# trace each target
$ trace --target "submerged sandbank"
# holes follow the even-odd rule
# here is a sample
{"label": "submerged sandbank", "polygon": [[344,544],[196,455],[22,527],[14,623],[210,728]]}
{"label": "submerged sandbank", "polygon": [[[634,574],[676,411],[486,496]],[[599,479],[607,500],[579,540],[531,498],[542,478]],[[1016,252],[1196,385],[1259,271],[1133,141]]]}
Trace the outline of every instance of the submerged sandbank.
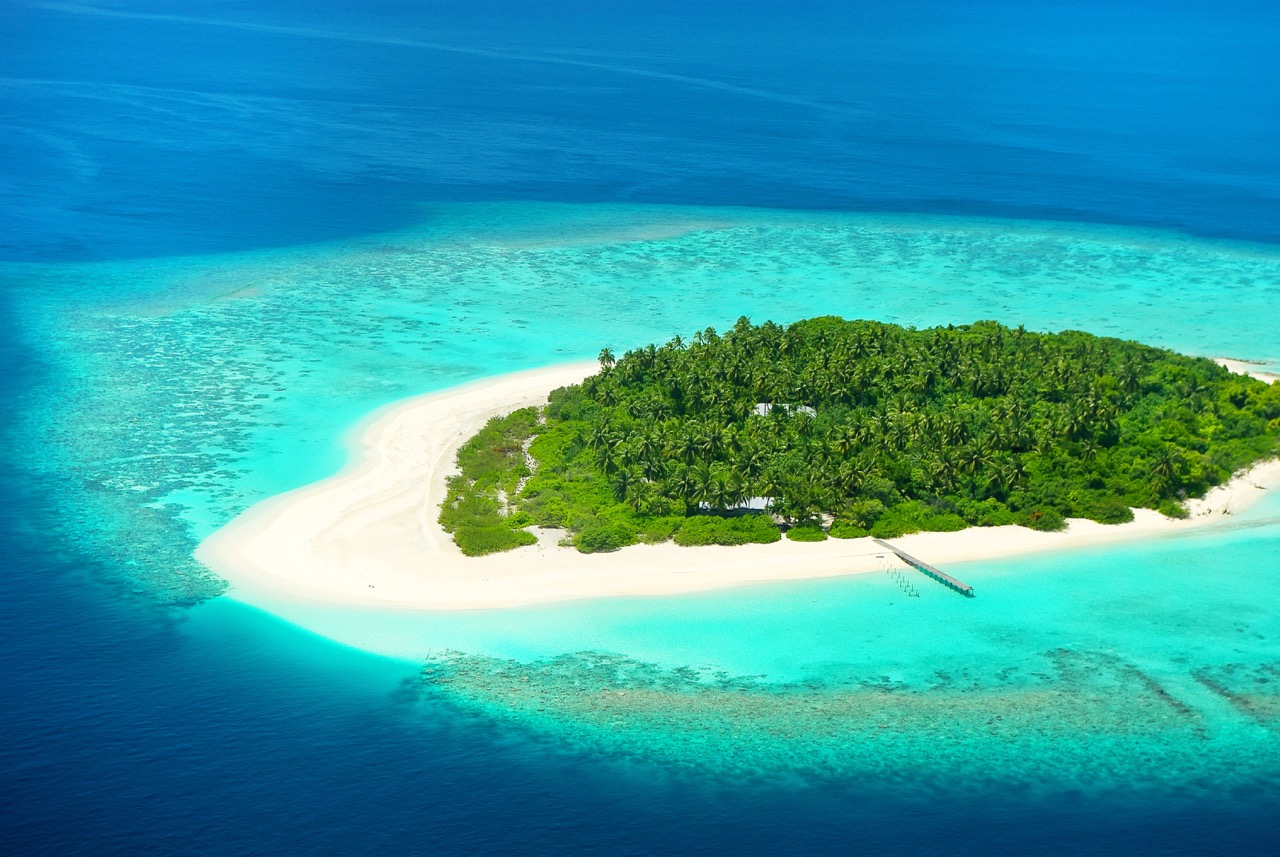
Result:
{"label": "submerged sandbank", "polygon": [[[358,458],[340,474],[257,504],[200,544],[196,557],[232,583],[233,595],[247,601],[281,598],[387,608],[430,610],[497,608],[593,597],[678,594],[757,582],[808,579],[878,571],[898,562],[869,539],[722,547],[682,548],[671,543],[633,546],[614,553],[586,555],[557,545],[559,531],[543,531],[539,544],[481,558],[465,558],[436,521],[457,448],[495,415],[544,402],[551,389],[580,381],[597,369],[594,363],[576,363],[496,377],[393,404],[375,413],[358,431]],[[1243,510],[1280,483],[1280,461],[1266,461],[1190,504],[1191,518],[1177,522],[1150,510],[1136,510],[1133,523],[1110,526],[1073,518],[1063,533],[1042,533],[1016,526],[973,528],[953,533],[919,533],[894,540],[900,548],[940,565],[1124,541],[1183,531]]]}

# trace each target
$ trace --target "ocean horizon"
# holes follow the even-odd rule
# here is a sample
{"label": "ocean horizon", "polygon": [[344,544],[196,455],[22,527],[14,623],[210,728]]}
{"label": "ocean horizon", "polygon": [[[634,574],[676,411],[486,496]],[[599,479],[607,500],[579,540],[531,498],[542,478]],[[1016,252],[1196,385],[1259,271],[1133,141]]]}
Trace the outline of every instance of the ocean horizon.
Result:
{"label": "ocean horizon", "polygon": [[198,543],[255,503],[334,474],[350,460],[353,430],[387,403],[504,373],[586,359],[733,323],[836,315],[927,327],[989,319],[1042,332],[1077,329],[1280,371],[1280,66],[1267,45],[1280,14],[1264,4],[1150,3],[803,4],[372,3],[14,3],[0,17],[0,318],[6,409],[4,640],[3,840],[14,853],[353,853],[723,853],[1254,853],[1269,849],[1280,786],[1280,497],[1270,496],[1228,522],[1181,536],[947,568],[980,590],[972,602],[934,585],[908,600],[888,574],[758,585],[679,596],[595,599],[489,611],[370,611],[297,602],[247,603],[191,555]]}

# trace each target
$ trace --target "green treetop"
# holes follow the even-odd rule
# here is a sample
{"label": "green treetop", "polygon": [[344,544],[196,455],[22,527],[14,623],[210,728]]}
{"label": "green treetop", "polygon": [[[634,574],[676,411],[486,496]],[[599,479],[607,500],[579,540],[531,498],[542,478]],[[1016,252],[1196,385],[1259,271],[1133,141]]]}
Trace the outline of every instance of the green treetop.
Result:
{"label": "green treetop", "polygon": [[[507,502],[520,521],[568,528],[582,550],[608,549],[641,540],[692,543],[777,540],[779,520],[798,538],[823,538],[819,521],[830,520],[830,535],[891,537],[911,531],[1013,523],[1055,530],[1067,515],[1114,523],[1132,520],[1131,507],[1157,508],[1169,515],[1185,514],[1184,499],[1197,496],[1280,447],[1280,387],[1231,373],[1209,360],[1075,331],[1043,335],[988,322],[915,331],[884,323],[823,317],[788,325],[752,325],[745,317],[723,335],[708,327],[691,338],[629,351],[618,360],[607,347],[600,354],[601,371],[578,385],[553,391],[542,426],[525,419],[537,470]],[[767,500],[769,514],[743,515],[740,508]],[[446,502],[445,518],[463,499],[459,493]]]}

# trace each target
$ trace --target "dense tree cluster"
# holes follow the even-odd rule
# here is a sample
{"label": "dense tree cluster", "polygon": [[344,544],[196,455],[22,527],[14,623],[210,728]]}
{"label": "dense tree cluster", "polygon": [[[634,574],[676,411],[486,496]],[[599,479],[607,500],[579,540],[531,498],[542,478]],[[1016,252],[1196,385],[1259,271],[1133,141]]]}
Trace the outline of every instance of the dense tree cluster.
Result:
{"label": "dense tree cluster", "polygon": [[1043,335],[990,322],[916,330],[875,322],[823,317],[783,326],[742,320],[722,335],[712,329],[615,357],[607,349],[600,354],[601,370],[581,385],[554,391],[531,450],[540,465],[516,502],[539,524],[566,526],[588,550],[672,537],[691,527],[683,520],[702,511],[725,516],[750,498],[769,497],[771,514],[813,537],[813,522],[830,515],[832,536],[896,535],[917,530],[1014,523],[1054,530],[1070,515],[1111,523],[1131,520],[1131,505],[1185,515],[1182,501],[1224,481],[1240,468],[1276,453],[1280,436],[1280,387],[1231,373],[1209,360],[1075,331]]}

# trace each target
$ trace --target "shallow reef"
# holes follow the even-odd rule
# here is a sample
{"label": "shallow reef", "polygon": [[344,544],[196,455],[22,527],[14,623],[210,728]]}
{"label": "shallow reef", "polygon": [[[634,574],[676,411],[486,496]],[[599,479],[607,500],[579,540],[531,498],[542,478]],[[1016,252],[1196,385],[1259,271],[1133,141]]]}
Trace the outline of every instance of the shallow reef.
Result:
{"label": "shallow reef", "polygon": [[762,678],[651,665],[617,654],[582,652],[527,663],[452,652],[437,653],[424,664],[417,691],[529,733],[571,745],[734,776],[780,778],[852,777],[889,784],[910,781],[916,789],[933,782],[941,793],[965,784],[975,789],[1001,788],[1046,795],[1054,793],[1245,787],[1280,791],[1270,774],[1280,761],[1275,732],[1278,695],[1256,692],[1273,678],[1280,664],[1228,668],[1253,690],[1231,694],[1233,704],[1248,716],[1236,719],[1181,698],[1158,678],[1113,653],[1059,649],[1042,653],[1032,665],[1010,665],[977,674],[935,674],[927,686],[907,687],[879,676],[772,683]]}

